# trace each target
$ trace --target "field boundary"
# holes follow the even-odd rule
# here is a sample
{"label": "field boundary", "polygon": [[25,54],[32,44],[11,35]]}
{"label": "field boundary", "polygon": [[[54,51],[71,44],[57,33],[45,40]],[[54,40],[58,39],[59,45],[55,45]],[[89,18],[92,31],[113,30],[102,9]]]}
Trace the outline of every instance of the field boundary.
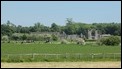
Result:
{"label": "field boundary", "polygon": [[[36,53],[34,53],[30,54],[1,54],[2,57],[9,59],[13,59],[17,58],[21,59],[24,58],[24,60],[26,56],[26,59],[30,59],[34,60],[41,59],[52,59],[50,60],[55,59],[57,60],[60,59],[72,59],[75,60],[73,59],[81,60],[79,59],[84,60],[92,60],[99,59],[97,60],[102,59],[114,59],[121,60],[121,53],[97,53],[85,54],[77,53],[71,54],[67,53],[63,54],[46,54],[42,53],[44,54],[40,53],[42,54]],[[54,61],[56,60],[52,60]]]}

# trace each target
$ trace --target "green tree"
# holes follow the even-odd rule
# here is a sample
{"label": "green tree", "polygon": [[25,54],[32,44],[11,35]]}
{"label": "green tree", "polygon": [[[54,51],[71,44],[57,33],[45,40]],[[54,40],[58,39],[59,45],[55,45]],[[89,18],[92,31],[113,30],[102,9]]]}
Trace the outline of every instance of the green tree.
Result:
{"label": "green tree", "polygon": [[26,40],[27,38],[27,36],[25,34],[22,36],[22,40]]}
{"label": "green tree", "polygon": [[13,40],[20,40],[20,38],[18,34],[13,34],[12,37]]}
{"label": "green tree", "polygon": [[7,24],[2,24],[1,27],[1,34],[11,36],[13,32],[14,33],[16,30],[16,26],[13,24],[9,22],[11,21],[7,21]]}
{"label": "green tree", "polygon": [[52,40],[57,41],[58,39],[58,37],[56,35],[52,34]]}
{"label": "green tree", "polygon": [[39,23],[41,22],[36,22],[38,23],[35,23],[34,27],[36,30],[36,32],[41,32],[41,27],[43,26]]}
{"label": "green tree", "polygon": [[51,31],[54,32],[59,32],[59,28],[58,25],[57,25],[54,23],[52,23],[51,27]]}

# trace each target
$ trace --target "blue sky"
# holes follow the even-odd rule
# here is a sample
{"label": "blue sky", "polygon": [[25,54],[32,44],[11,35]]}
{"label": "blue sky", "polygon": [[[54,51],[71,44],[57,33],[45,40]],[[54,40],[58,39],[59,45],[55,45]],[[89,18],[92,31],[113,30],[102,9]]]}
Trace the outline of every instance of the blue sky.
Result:
{"label": "blue sky", "polygon": [[65,25],[66,23],[66,18],[73,18],[73,21],[78,22],[88,23],[92,23],[109,22],[117,22],[121,23],[121,1],[2,1],[1,4],[1,23],[6,23],[8,19],[9,21],[16,25],[29,26],[33,26],[35,22],[36,23],[39,22],[44,25],[49,26],[54,22],[59,25]]}

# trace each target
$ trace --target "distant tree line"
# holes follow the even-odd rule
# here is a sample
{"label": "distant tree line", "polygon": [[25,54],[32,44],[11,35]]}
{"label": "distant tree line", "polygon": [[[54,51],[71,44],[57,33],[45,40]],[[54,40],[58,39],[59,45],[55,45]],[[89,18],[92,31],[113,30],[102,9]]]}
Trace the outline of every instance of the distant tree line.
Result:
{"label": "distant tree line", "polygon": [[115,22],[111,23],[96,23],[88,24],[79,22],[75,22],[71,19],[73,18],[67,18],[66,21],[67,21],[65,26],[61,26],[56,24],[57,23],[53,23],[52,22],[51,27],[45,26],[39,22],[35,23],[34,26],[24,27],[20,25],[17,26],[12,23],[9,21],[8,20],[6,24],[1,24],[1,36],[6,35],[10,37],[10,35],[11,37],[13,33],[24,33],[39,32],[65,32],[67,34],[76,34],[80,35],[81,33],[85,35],[87,35],[88,30],[91,29],[96,29],[100,31],[101,31],[102,34],[106,34],[117,35],[121,36],[121,23],[113,23]]}

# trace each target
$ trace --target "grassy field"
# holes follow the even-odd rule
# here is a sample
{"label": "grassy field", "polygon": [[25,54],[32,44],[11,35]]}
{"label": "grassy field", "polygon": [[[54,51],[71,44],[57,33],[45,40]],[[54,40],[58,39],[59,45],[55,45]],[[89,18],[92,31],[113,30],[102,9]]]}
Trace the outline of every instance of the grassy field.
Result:
{"label": "grassy field", "polygon": [[1,53],[4,54],[21,54],[36,53],[52,53],[54,54],[59,53],[57,54],[62,53],[60,54],[65,53],[121,53],[121,46],[101,46],[93,45],[89,46],[91,45],[80,46],[82,45],[70,44],[65,45],[67,44],[18,44],[14,43],[16,44],[8,43],[4,43],[2,44],[1,45]]}
{"label": "grassy field", "polygon": [[[15,43],[2,43],[1,46],[1,54],[4,54],[2,55],[6,54],[31,54],[35,53],[40,54],[66,54],[66,53],[70,54],[74,54],[78,53],[83,54],[102,53],[106,54],[109,53],[121,53],[121,46],[99,46],[95,44],[89,44],[82,46],[83,45],[69,44],[41,44],[35,43],[37,44],[32,43],[31,45],[31,43],[29,44],[25,43],[27,44]],[[52,59],[56,57],[54,57],[50,58],[52,60],[48,60],[49,58],[44,59],[46,58],[43,57],[43,59],[39,57],[42,57],[42,56],[36,56],[37,60],[33,60],[36,61],[44,61],[42,60],[46,61],[59,61],[59,60],[60,59]],[[75,58],[70,58],[69,61],[76,61],[83,60],[83,58],[79,59]],[[4,57],[2,56],[3,57],[2,60],[2,61],[6,61],[5,56]],[[19,57],[13,57],[13,55],[12,56],[13,58],[12,59],[21,58]],[[65,61],[66,59],[64,60],[63,57],[60,61]],[[30,60],[32,61],[30,58],[28,61]],[[101,60],[101,58],[98,59]],[[71,55],[74,56],[76,55]],[[10,60],[10,55],[9,58]],[[110,59],[105,59],[108,60]],[[84,56],[86,56],[85,54]],[[89,59],[88,57],[87,59]],[[18,60],[20,59],[16,59]],[[14,61],[16,61],[15,59]],[[25,61],[24,59],[23,61]],[[118,61],[118,58],[117,59]],[[120,61],[120,58],[119,59]]]}

